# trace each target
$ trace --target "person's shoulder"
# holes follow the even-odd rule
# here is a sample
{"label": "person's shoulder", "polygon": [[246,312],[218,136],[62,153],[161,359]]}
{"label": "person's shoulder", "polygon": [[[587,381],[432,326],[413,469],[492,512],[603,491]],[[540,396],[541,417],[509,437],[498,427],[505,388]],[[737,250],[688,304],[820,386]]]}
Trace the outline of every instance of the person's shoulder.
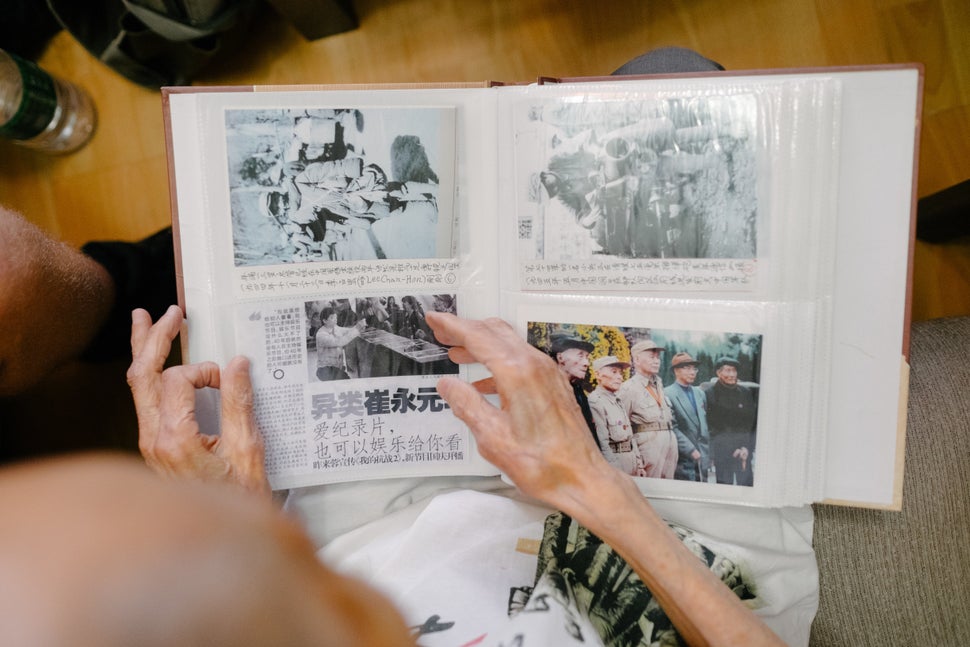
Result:
{"label": "person's shoulder", "polygon": [[738,383],[738,388],[746,395],[756,400],[760,391],[760,384],[751,382]]}
{"label": "person's shoulder", "polygon": [[618,395],[629,393],[636,390],[638,382],[636,374],[622,383],[617,392],[617,396]]}

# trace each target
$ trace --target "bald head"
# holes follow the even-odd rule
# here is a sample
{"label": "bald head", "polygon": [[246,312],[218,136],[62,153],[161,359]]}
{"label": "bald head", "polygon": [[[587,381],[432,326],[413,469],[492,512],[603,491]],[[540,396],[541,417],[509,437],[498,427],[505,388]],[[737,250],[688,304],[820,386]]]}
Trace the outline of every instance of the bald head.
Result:
{"label": "bald head", "polygon": [[232,488],[160,479],[135,459],[91,455],[18,466],[0,471],[0,630],[4,645],[144,645],[204,645],[275,644],[298,645],[411,645],[402,620],[384,599],[362,584],[335,574],[317,562],[313,547],[298,525],[287,519],[268,502],[249,497]]}
{"label": "bald head", "polygon": [[58,242],[18,214],[0,205],[0,336],[0,396],[16,394],[37,383],[56,367],[78,356],[89,344],[108,316],[115,298],[113,281],[105,268],[66,244]]}

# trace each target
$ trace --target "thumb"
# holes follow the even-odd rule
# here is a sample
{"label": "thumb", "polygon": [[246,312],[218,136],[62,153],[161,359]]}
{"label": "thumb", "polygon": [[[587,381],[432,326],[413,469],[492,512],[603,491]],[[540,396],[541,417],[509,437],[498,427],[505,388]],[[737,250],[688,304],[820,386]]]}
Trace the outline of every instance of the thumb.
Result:
{"label": "thumb", "polygon": [[254,420],[253,411],[254,396],[249,372],[250,364],[246,357],[238,356],[230,361],[222,371],[221,382],[221,414],[222,420],[221,441],[232,469],[247,487],[263,490],[268,488],[265,475],[263,442]]}
{"label": "thumb", "polygon": [[245,437],[256,433],[253,419],[253,393],[251,381],[249,375],[249,361],[245,357],[237,356],[230,361],[222,371],[220,388],[221,396],[222,430],[223,436]]}

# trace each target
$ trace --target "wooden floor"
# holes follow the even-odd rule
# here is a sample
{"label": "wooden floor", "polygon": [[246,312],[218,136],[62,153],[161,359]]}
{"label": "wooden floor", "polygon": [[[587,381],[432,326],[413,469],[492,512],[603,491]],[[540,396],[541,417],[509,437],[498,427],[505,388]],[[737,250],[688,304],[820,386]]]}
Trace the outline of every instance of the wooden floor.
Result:
{"label": "wooden floor", "polygon": [[[292,26],[269,9],[263,9],[245,49],[211,67],[196,84],[278,84],[346,82],[527,81],[540,75],[565,76],[605,74],[647,49],[673,44],[693,48],[731,69],[922,62],[926,73],[918,190],[921,197],[970,178],[970,3],[965,0],[752,0],[730,3],[719,0],[646,1],[512,0],[361,0],[356,3],[361,25],[356,30],[312,42],[305,41]],[[136,86],[99,63],[65,32],[55,38],[39,62],[50,70],[87,86],[100,109],[100,124],[92,143],[74,155],[53,160],[9,145],[0,145],[0,199],[55,235],[77,245],[91,239],[142,237],[170,223],[167,173],[159,93]],[[913,319],[970,313],[970,241],[942,245],[916,244]]]}
{"label": "wooden floor", "polygon": [[[540,75],[564,76],[605,74],[647,49],[667,45],[691,47],[733,69],[862,64],[917,61],[925,64],[926,76],[918,191],[921,197],[970,178],[970,2],[963,0],[754,0],[738,3],[704,0],[674,2],[545,0],[359,0],[356,4],[361,24],[359,29],[309,43],[269,8],[262,11],[246,49],[212,66],[196,84],[477,81],[486,79],[524,81]],[[90,146],[63,159],[47,159],[6,144],[0,150],[0,199],[54,234],[76,245],[97,238],[131,238],[146,235],[169,223],[170,212],[159,93],[133,85],[95,60],[65,32],[55,38],[40,62],[49,69],[88,87],[100,110],[101,123]],[[967,242],[945,245],[916,244],[913,319],[970,313],[970,247]]]}

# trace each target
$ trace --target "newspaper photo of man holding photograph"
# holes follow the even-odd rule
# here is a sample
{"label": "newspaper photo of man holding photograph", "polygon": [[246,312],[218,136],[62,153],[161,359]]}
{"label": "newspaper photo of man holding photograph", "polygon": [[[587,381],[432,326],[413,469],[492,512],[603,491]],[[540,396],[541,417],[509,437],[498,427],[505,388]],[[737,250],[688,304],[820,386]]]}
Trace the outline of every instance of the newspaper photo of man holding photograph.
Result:
{"label": "newspaper photo of man holding photograph", "polygon": [[311,381],[327,382],[336,380],[406,376],[458,374],[459,367],[448,358],[447,348],[439,344],[425,321],[426,311],[454,312],[456,304],[455,294],[433,295],[389,295],[328,299],[305,302],[307,363]]}
{"label": "newspaper photo of man holding photograph", "polygon": [[461,368],[448,357],[449,347],[437,341],[426,321],[428,312],[455,312],[461,309],[454,293],[374,292],[349,296],[345,293],[327,296],[257,301],[241,305],[236,312],[236,342],[253,350],[249,357],[253,387],[254,413],[267,450],[267,472],[275,487],[285,488],[344,479],[349,473],[399,475],[406,464],[417,469],[419,465],[464,463],[479,460],[469,452],[469,432],[436,389],[440,376],[461,374]]}

